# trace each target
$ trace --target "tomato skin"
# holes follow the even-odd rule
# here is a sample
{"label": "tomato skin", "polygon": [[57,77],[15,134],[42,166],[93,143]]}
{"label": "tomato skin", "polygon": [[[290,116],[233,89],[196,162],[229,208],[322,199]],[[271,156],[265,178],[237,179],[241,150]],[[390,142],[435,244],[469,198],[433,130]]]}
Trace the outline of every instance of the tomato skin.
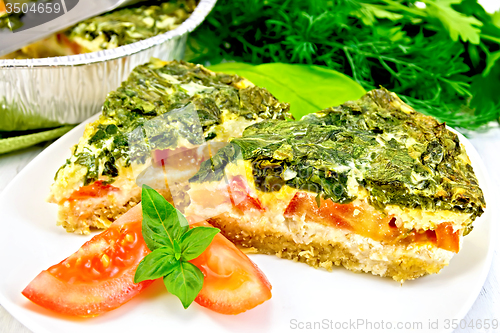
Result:
{"label": "tomato skin", "polygon": [[118,279],[98,284],[94,284],[90,286],[85,284],[79,284],[71,285],[56,278],[45,269],[23,290],[22,294],[35,303],[52,311],[72,316],[87,317],[93,317],[117,308],[125,303],[134,297],[154,281],[146,281],[136,284],[130,283],[133,279],[136,270],[130,270]]}
{"label": "tomato skin", "polygon": [[[218,233],[209,246],[201,255],[190,262],[197,266],[203,273],[205,277],[204,284],[202,289],[196,298],[195,302],[216,312],[224,314],[238,314],[247,311],[268,300],[272,297],[271,291],[272,287],[266,277],[262,272],[253,262],[222,234]],[[212,226],[208,223],[204,221],[191,225],[192,227],[201,226]]]}
{"label": "tomato skin", "polygon": [[[145,281],[135,284],[133,280],[137,266],[144,256],[150,253],[141,235],[142,217],[141,205],[137,205],[119,219],[107,230],[95,236],[70,257],[42,272],[23,290],[22,294],[35,303],[50,310],[67,315],[88,317],[95,316],[116,308],[128,301],[153,282]],[[103,254],[107,255],[107,260],[103,260]],[[116,233],[121,235],[121,239],[116,237]],[[122,266],[123,258],[128,258]]]}
{"label": "tomato skin", "polygon": [[[137,284],[133,283],[136,268],[140,261],[150,252],[142,236],[142,206],[139,204],[123,215],[105,231],[95,236],[72,255],[59,263],[41,272],[21,293],[35,303],[50,310],[67,315],[85,317],[93,317],[116,308],[129,301],[154,281],[144,281]],[[215,237],[211,245],[198,257],[191,262],[201,269],[205,276],[204,286],[195,302],[214,311],[225,314],[237,314],[253,308],[271,297],[271,287],[267,279],[257,266],[233,244],[219,233]],[[204,221],[191,226],[212,226]],[[239,278],[245,283],[237,284]],[[102,259],[104,255],[108,256],[106,260]],[[225,277],[219,273],[227,273]]]}

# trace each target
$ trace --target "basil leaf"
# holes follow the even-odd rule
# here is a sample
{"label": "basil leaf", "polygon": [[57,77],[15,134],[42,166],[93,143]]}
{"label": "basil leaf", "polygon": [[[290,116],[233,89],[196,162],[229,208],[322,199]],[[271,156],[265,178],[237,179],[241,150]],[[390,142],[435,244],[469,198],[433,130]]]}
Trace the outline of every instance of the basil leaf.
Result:
{"label": "basil leaf", "polygon": [[174,240],[173,243],[173,247],[175,259],[178,260],[180,259],[182,252],[181,247],[177,241],[178,240]]}
{"label": "basil leaf", "polygon": [[229,62],[208,67],[213,71],[239,75],[246,78],[256,85],[266,88],[278,99],[290,103],[290,111],[297,120],[307,114],[333,106],[339,105],[346,101],[360,99],[366,92],[360,85],[346,75],[324,67],[312,65],[273,63],[254,66],[246,63],[239,63]]}
{"label": "basil leaf", "polygon": [[193,259],[199,256],[210,244],[217,233],[221,230],[216,228],[210,227],[196,227],[191,229],[184,234],[181,239],[181,245],[182,259],[188,261]]}
{"label": "basil leaf", "polygon": [[143,185],[142,190],[142,206],[143,218],[142,231],[144,239],[149,249],[153,251],[163,246],[167,246],[173,249],[173,240],[181,238],[182,234],[188,229],[188,223],[185,217],[176,209],[170,204],[156,191],[147,185]]}
{"label": "basil leaf", "polygon": [[203,287],[204,275],[195,265],[185,261],[180,261],[177,267],[170,273],[164,277],[164,283],[168,291],[179,298],[186,309],[194,300]]}
{"label": "basil leaf", "polygon": [[175,259],[174,252],[171,248],[166,247],[162,247],[155,250],[146,256],[139,264],[135,273],[134,279],[134,283],[138,283],[147,280],[154,280],[162,277],[172,272],[176,268],[178,267],[179,261]]}
{"label": "basil leaf", "polygon": [[134,282],[137,283],[146,280],[152,280],[164,276],[164,283],[168,291],[178,297],[186,309],[193,302],[203,286],[204,276],[200,269],[187,261],[197,257],[208,247],[213,238],[220,230],[215,228],[203,227],[194,228],[190,230],[186,218],[157,192],[146,184],[142,186],[142,208],[143,216],[142,233],[147,245],[153,252],[147,255],[139,264],[134,277]]}

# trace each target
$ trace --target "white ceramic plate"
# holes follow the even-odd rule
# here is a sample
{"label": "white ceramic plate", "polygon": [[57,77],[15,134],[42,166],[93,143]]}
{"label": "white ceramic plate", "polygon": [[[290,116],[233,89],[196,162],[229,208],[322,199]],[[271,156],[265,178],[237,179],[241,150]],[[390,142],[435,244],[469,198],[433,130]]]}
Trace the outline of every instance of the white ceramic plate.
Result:
{"label": "white ceramic plate", "polygon": [[21,295],[21,291],[40,271],[60,261],[78,249],[90,236],[80,236],[68,233],[56,225],[56,206],[45,202],[54,174],[70,154],[70,147],[77,143],[83,132],[84,125],[80,125],[53,144],[32,161],[7,187],[0,198],[0,268],[0,303],[23,324],[36,333],[119,332],[177,331],[220,332],[277,332],[294,331],[311,326],[319,329],[363,332],[373,330],[384,331],[390,328],[400,332],[413,326],[412,332],[451,332],[446,320],[462,319],[475,300],[486,278],[492,257],[492,206],[498,202],[492,197],[485,169],[475,149],[464,137],[460,137],[469,155],[490,209],[476,221],[474,231],[465,238],[462,250],[441,273],[400,284],[389,279],[365,274],[356,274],[341,268],[336,268],[331,272],[271,256],[255,255],[250,256],[267,276],[273,286],[273,298],[252,310],[236,316],[227,316],[214,313],[194,303],[188,310],[184,310],[176,297],[167,293],[162,284],[156,282],[142,294],[120,308],[102,316],[90,319],[75,319],[56,315],[30,302]]}

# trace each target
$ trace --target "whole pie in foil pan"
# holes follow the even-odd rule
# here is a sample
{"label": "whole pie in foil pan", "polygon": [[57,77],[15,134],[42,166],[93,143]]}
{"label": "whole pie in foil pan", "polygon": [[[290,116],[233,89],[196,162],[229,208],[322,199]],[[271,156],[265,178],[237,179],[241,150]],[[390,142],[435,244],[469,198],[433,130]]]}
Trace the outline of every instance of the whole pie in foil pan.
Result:
{"label": "whole pie in foil pan", "polygon": [[[141,27],[127,28],[126,24],[134,24],[133,20],[124,24],[117,24],[116,12],[107,14],[100,17],[84,21],[71,28],[69,32],[52,36],[37,45],[25,48],[0,60],[0,131],[16,131],[54,127],[65,124],[76,124],[99,112],[108,92],[118,87],[121,83],[137,65],[147,62],[152,56],[165,60],[181,59],[184,53],[188,33],[195,29],[206,17],[215,4],[216,0],[200,0],[190,15],[174,29],[162,33],[161,27],[148,38],[142,39],[134,35],[131,30],[138,31]],[[71,42],[71,50],[57,48],[65,43],[60,43],[60,38],[69,38]],[[159,10],[148,9],[147,16],[157,17],[164,14]],[[147,35],[147,31],[141,31],[142,35]],[[168,23],[168,18],[162,24]],[[56,56],[60,54],[72,55]]]}

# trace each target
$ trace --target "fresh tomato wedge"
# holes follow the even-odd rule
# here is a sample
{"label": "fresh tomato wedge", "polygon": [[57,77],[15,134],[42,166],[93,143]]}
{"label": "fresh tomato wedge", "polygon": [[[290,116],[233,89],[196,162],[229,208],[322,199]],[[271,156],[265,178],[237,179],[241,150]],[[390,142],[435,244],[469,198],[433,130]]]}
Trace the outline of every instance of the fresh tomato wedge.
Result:
{"label": "fresh tomato wedge", "polygon": [[[41,272],[23,291],[23,295],[38,305],[63,314],[86,317],[98,315],[118,307],[132,298],[153,282],[148,280],[137,284],[133,282],[136,269],[140,261],[150,252],[146,245],[142,236],[142,205],[137,205],[112,224],[110,228],[85,243],[79,250],[63,261]],[[265,276],[246,256],[221,234],[217,234],[212,243],[200,256],[192,261],[205,275],[204,287],[195,301],[201,305],[219,313],[236,314],[253,308],[271,297],[271,287]],[[205,222],[200,222],[192,226],[211,226]]]}
{"label": "fresh tomato wedge", "polygon": [[40,273],[23,291],[23,295],[35,303],[53,311],[74,316],[95,316],[118,307],[133,298],[153,281],[145,281],[137,284],[133,283],[135,271],[140,261],[149,251],[142,237],[142,216],[141,205],[137,205],[112,224],[110,228],[96,236],[86,243],[76,252],[61,262]]}
{"label": "fresh tomato wedge", "polygon": [[[218,233],[209,246],[200,256],[190,261],[202,271],[205,277],[204,284],[202,289],[195,300],[199,304],[212,310],[224,314],[238,314],[253,308],[271,298],[271,285],[260,269],[243,253],[232,243],[226,238],[222,234]],[[201,226],[212,226],[208,223],[204,221],[191,225],[192,227]]]}

